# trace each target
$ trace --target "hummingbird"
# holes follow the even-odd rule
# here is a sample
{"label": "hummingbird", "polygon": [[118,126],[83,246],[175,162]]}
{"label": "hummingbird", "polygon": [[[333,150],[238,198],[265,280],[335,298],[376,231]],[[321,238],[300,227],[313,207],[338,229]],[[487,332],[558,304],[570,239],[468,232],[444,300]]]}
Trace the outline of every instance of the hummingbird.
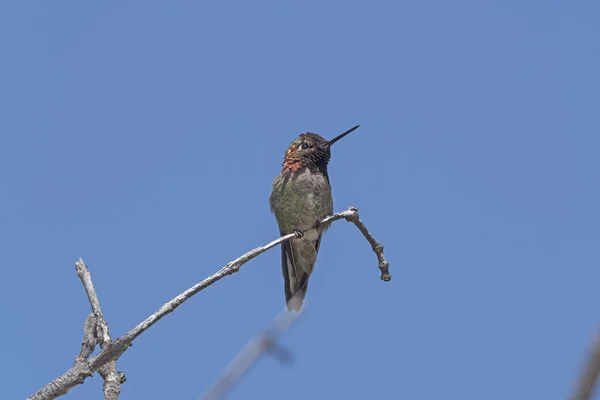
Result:
{"label": "hummingbird", "polygon": [[319,249],[322,235],[328,228],[328,224],[321,224],[319,220],[333,213],[333,201],[327,167],[331,156],[330,148],[333,144],[359,127],[359,124],[328,141],[316,133],[307,132],[299,135],[286,150],[281,173],[274,179],[270,202],[271,211],[275,213],[281,236],[296,232],[296,238],[281,243],[282,265],[285,297],[288,310],[300,310],[307,291],[309,278],[313,270]]}

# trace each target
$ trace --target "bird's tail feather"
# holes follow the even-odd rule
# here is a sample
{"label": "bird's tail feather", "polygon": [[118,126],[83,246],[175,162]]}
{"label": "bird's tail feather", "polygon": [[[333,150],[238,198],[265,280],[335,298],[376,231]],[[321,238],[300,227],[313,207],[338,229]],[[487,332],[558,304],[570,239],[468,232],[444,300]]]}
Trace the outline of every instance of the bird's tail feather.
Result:
{"label": "bird's tail feather", "polygon": [[290,244],[285,241],[282,245],[282,272],[284,279],[284,288],[287,307],[291,312],[292,310],[299,311],[302,307],[308,286],[308,282],[310,275],[296,268],[293,255]]}
{"label": "bird's tail feather", "polygon": [[[302,308],[304,299],[306,294],[308,279],[308,275],[306,278],[306,284],[303,288],[299,288],[296,291],[290,290],[289,293],[286,287],[286,304],[289,311],[298,311]],[[294,288],[289,288],[292,289]]]}

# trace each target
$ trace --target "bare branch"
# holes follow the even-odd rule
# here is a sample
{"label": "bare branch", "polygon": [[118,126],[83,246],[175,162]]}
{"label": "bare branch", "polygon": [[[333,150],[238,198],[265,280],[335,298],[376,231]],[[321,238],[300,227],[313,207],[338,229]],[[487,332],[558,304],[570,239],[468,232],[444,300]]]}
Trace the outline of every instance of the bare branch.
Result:
{"label": "bare branch", "polygon": [[[104,350],[111,342],[108,325],[104,318],[97,295],[92,282],[90,273],[84,261],[80,258],[75,264],[77,273],[83,284],[95,318],[96,323],[94,327],[95,331],[96,344],[100,344],[101,349]],[[104,396],[105,400],[117,400],[120,393],[120,385],[126,381],[125,373],[116,371],[116,360],[107,363],[98,369],[99,373],[104,380],[103,387]],[[79,357],[83,354],[83,342],[82,345],[82,352]],[[85,358],[91,354],[91,351]]]}
{"label": "bare branch", "polygon": [[116,371],[116,361],[111,361],[106,364],[98,369],[98,372],[104,380],[103,384],[103,388],[104,396],[105,400],[117,400],[120,394],[120,385],[126,381],[126,377],[123,371]]}
{"label": "bare branch", "polygon": [[94,313],[90,313],[86,318],[84,325],[84,336],[80,353],[75,359],[75,363],[85,361],[93,352],[97,342],[97,334],[96,329],[97,323],[97,319]]}
{"label": "bare branch", "polygon": [[[371,245],[373,250],[378,258],[379,266],[378,266],[381,272],[381,280],[388,282],[391,280],[391,276],[389,272],[389,264],[386,259],[383,252],[384,248],[372,235],[367,229],[363,222],[359,218],[358,209],[354,207],[350,207],[349,210],[338,214],[345,214],[343,217],[348,221],[354,223],[354,224],[364,236]],[[325,218],[333,218],[333,216]]]}
{"label": "bare branch", "polygon": [[[132,344],[133,340],[165,316],[172,312],[187,300],[202,290],[225,277],[238,272],[242,265],[268,250],[286,241],[296,237],[295,232],[283,236],[263,246],[258,247],[230,262],[214,274],[193,286],[163,305],[154,313],[145,320],[124,335],[111,342],[108,333],[108,326],[103,325],[98,337],[102,338],[101,352],[87,361],[86,368],[78,364],[34,394],[27,400],[50,400],[66,393],[70,388],[81,383],[94,372],[111,362],[116,361]],[[381,272],[381,279],[387,282],[391,279],[389,272],[389,266],[383,254],[383,247],[368,231],[358,216],[358,210],[352,207],[345,211],[334,214],[321,220],[321,224],[330,223],[342,219],[352,222],[360,230],[371,245],[378,258]],[[82,279],[93,309],[95,293],[90,279],[89,284],[90,292],[85,280],[89,276],[84,273]],[[306,232],[316,228],[311,228],[304,231]],[[100,310],[99,302],[96,309]],[[102,316],[101,321],[106,324]]]}
{"label": "bare branch", "polygon": [[99,302],[96,292],[91,279],[91,275],[84,261],[80,258],[75,264],[76,270],[79,277],[82,282],[92,309],[93,313],[98,317],[103,317],[102,311]]}
{"label": "bare branch", "polygon": [[290,353],[277,345],[277,340],[300,316],[303,312],[289,312],[284,309],[275,319],[269,328],[257,337],[250,340],[226,368],[216,383],[203,398],[203,400],[217,400],[223,398],[239,382],[242,377],[256,362],[260,357],[266,353],[271,353],[277,357],[281,362],[288,362],[291,358]]}
{"label": "bare branch", "polygon": [[570,400],[587,400],[592,398],[592,396],[596,382],[600,373],[600,331],[596,337],[589,351],[585,365],[582,371],[581,376],[573,394]]}

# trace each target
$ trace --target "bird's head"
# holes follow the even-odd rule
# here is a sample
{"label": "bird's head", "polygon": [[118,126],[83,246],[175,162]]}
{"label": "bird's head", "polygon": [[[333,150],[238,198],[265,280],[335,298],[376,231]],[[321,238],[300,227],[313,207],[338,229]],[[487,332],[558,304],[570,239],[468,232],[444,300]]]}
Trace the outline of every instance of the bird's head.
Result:
{"label": "bird's head", "polygon": [[331,146],[336,142],[359,127],[358,125],[330,140],[327,140],[321,136],[315,133],[307,132],[299,135],[290,145],[286,151],[283,163],[283,172],[296,171],[304,167],[326,167],[331,157]]}

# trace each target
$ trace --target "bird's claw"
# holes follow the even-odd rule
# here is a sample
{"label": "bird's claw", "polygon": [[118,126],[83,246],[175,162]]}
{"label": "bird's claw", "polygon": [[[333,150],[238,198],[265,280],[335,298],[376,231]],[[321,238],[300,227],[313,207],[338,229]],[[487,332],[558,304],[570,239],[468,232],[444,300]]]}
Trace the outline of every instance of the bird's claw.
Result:
{"label": "bird's claw", "polygon": [[293,232],[296,236],[296,238],[301,238],[305,235],[304,234],[301,230],[296,229],[295,228]]}
{"label": "bird's claw", "polygon": [[322,223],[321,222],[320,220],[317,220],[314,225],[313,227],[315,230],[319,230],[319,227],[320,229]]}

